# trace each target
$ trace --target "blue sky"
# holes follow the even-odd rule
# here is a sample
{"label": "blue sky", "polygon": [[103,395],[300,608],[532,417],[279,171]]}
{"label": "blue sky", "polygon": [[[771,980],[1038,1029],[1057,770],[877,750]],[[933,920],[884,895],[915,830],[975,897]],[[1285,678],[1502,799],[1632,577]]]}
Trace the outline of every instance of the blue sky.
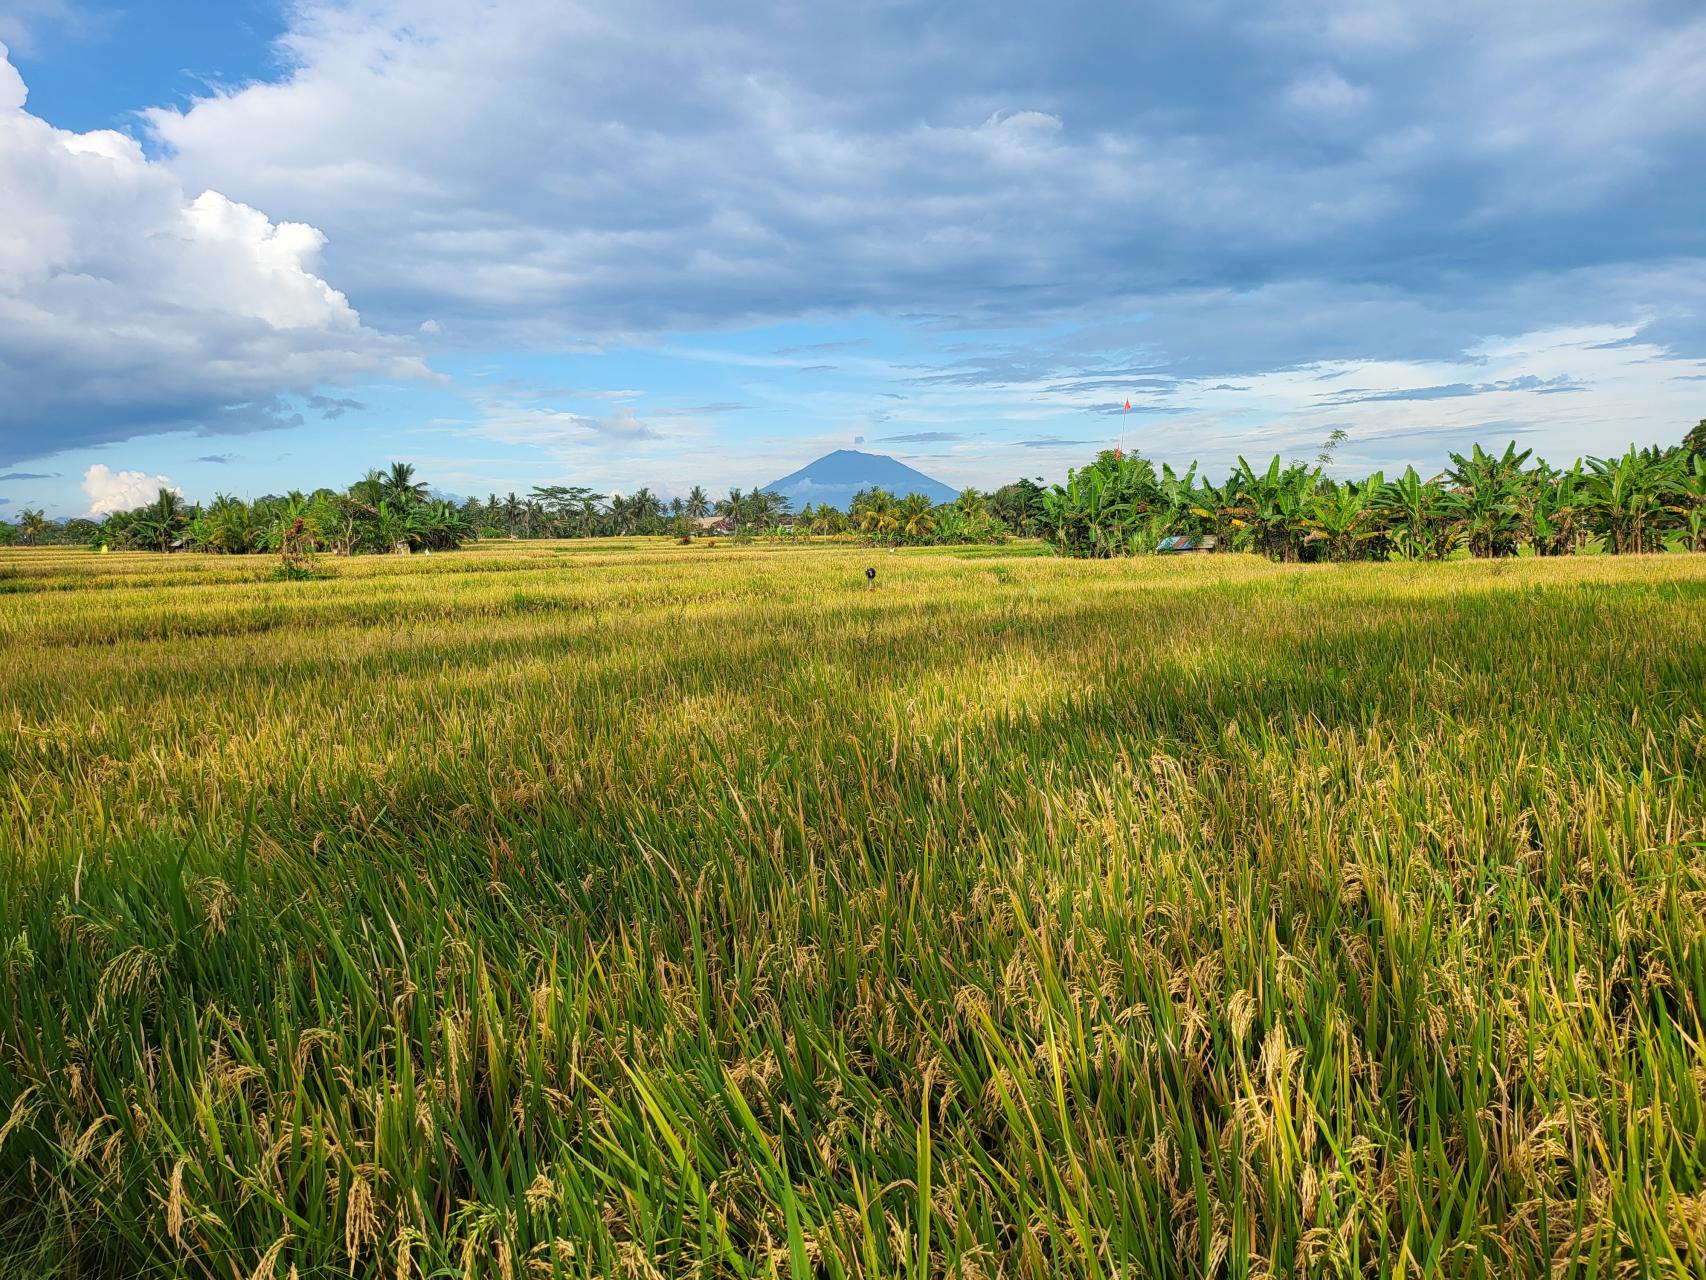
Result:
{"label": "blue sky", "polygon": [[1309,457],[1340,427],[1339,469],[1438,467],[1449,450],[1514,438],[1556,460],[1676,439],[1706,408],[1706,14],[1694,0],[1435,0],[1154,0],[1150,3],[677,3],[672,0],[365,0],[106,5],[93,0],[0,0],[0,517],[32,504],[62,515],[114,509],[166,482],[195,498],[348,482],[368,466],[406,458],[441,490],[467,495],[556,483],[669,492],[769,481],[834,446],[887,451],[955,486],[1055,477],[1118,437],[1158,458],[1226,467],[1239,455]]}

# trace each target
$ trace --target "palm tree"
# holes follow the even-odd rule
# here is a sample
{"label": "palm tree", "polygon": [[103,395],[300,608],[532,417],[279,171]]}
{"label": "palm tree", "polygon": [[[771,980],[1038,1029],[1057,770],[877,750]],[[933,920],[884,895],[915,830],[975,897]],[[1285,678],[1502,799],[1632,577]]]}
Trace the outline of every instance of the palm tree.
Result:
{"label": "palm tree", "polygon": [[893,495],[882,489],[872,489],[856,494],[852,504],[852,514],[861,532],[872,535],[880,539],[898,528],[897,505]]}
{"label": "palm tree", "polygon": [[711,507],[708,496],[702,486],[695,484],[687,497],[685,505],[685,512],[687,516],[695,520],[702,518],[710,513]]}
{"label": "palm tree", "polygon": [[416,469],[411,463],[393,462],[383,480],[385,495],[394,502],[399,502],[406,506],[426,499],[428,492],[427,484],[413,480]]}
{"label": "palm tree", "polygon": [[789,499],[774,491],[754,488],[748,496],[746,507],[747,513],[752,523],[762,526],[768,526],[777,522],[781,516],[786,515],[790,504]]}
{"label": "palm tree", "polygon": [[386,476],[376,469],[369,469],[361,479],[350,486],[349,496],[370,509],[376,509],[386,495]]}
{"label": "palm tree", "polygon": [[257,509],[237,498],[221,494],[193,521],[188,538],[202,549],[231,554],[239,554],[259,549],[264,538],[257,516]]}
{"label": "palm tree", "polygon": [[744,507],[748,498],[740,487],[730,489],[728,496],[715,504],[717,514],[731,520],[734,532],[738,535]]}
{"label": "palm tree", "polygon": [[908,538],[923,539],[935,531],[936,523],[931,502],[925,495],[914,493],[908,495],[900,502],[897,513],[901,533]]}
{"label": "palm tree", "polygon": [[43,510],[26,508],[21,511],[19,517],[19,528],[25,545],[36,545],[39,540],[47,531],[50,523],[46,518]]}
{"label": "palm tree", "polygon": [[188,526],[190,518],[181,497],[174,491],[161,487],[155,502],[138,513],[140,530],[150,543],[157,544],[160,551],[166,551],[179,534]]}
{"label": "palm tree", "polygon": [[643,486],[632,495],[627,504],[627,516],[629,523],[629,532],[644,534],[656,532],[663,505],[647,486]]}

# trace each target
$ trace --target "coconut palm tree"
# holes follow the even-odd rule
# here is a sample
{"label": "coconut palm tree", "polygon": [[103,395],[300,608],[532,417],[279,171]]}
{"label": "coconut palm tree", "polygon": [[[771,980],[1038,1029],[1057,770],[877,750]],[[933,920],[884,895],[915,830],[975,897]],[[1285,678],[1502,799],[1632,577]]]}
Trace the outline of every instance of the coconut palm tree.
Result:
{"label": "coconut palm tree", "polygon": [[711,506],[708,496],[702,486],[695,484],[690,491],[685,503],[685,512],[688,517],[696,520],[710,514]]}
{"label": "coconut palm tree", "polygon": [[186,538],[202,550],[232,554],[240,554],[260,549],[265,536],[259,519],[258,504],[252,506],[235,497],[220,493],[193,521]]}
{"label": "coconut palm tree", "polygon": [[889,535],[898,527],[897,504],[893,496],[883,489],[873,489],[856,494],[852,504],[853,515],[860,531],[880,539]]}
{"label": "coconut palm tree", "polygon": [[180,495],[163,487],[158,490],[155,502],[137,512],[137,533],[151,545],[165,552],[189,525],[191,516]]}
{"label": "coconut palm tree", "polygon": [[751,522],[756,525],[767,526],[777,522],[780,517],[787,514],[791,502],[782,495],[774,491],[754,488],[747,498],[746,511]]}
{"label": "coconut palm tree", "polygon": [[408,505],[425,500],[428,494],[428,485],[414,479],[416,468],[411,464],[403,462],[393,462],[384,478],[385,496],[395,504]]}
{"label": "coconut palm tree", "polygon": [[912,492],[898,503],[897,516],[900,532],[908,538],[923,539],[936,531],[936,523],[931,502],[927,496]]}
{"label": "coconut palm tree", "polygon": [[733,487],[726,498],[718,500],[715,510],[718,515],[731,520],[734,531],[738,535],[742,515],[747,501],[747,496],[741,488]]}
{"label": "coconut palm tree", "polygon": [[18,527],[25,545],[35,546],[49,529],[50,523],[46,518],[43,510],[27,508],[19,512]]}
{"label": "coconut palm tree", "polygon": [[349,496],[366,508],[376,509],[387,493],[385,474],[375,469],[369,469],[362,478],[349,487]]}

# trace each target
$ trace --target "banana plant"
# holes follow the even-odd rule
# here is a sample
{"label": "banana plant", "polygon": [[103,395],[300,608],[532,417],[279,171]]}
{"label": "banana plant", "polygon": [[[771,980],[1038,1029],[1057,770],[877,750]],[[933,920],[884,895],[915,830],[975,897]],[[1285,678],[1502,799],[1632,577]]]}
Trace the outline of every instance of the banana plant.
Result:
{"label": "banana plant", "polygon": [[1442,560],[1454,548],[1455,540],[1444,487],[1436,480],[1423,481],[1412,465],[1401,476],[1385,485],[1375,500],[1393,553],[1402,559]]}
{"label": "banana plant", "polygon": [[1686,467],[1680,471],[1676,489],[1684,549],[1697,552],[1706,552],[1706,454],[1697,454],[1690,458]]}
{"label": "banana plant", "polygon": [[1527,495],[1528,540],[1537,556],[1569,555],[1577,549],[1585,533],[1586,500],[1583,484],[1582,465],[1579,461],[1567,471],[1556,472],[1542,462],[1533,475]]}
{"label": "banana plant", "polygon": [[1469,456],[1451,453],[1452,466],[1446,474],[1450,487],[1447,503],[1472,554],[1478,557],[1508,556],[1517,553],[1523,519],[1525,474],[1522,469],[1533,451],[1520,450],[1511,441],[1502,455],[1486,454],[1477,443]]}
{"label": "banana plant", "polygon": [[1337,484],[1330,488],[1323,487],[1312,495],[1310,515],[1303,521],[1309,531],[1305,541],[1319,544],[1328,560],[1345,560],[1370,557],[1374,542],[1384,538],[1384,531],[1379,522],[1375,497],[1385,489],[1383,475],[1377,471],[1364,482]]}
{"label": "banana plant", "polygon": [[1125,522],[1131,504],[1122,498],[1117,459],[1111,467],[1099,458],[1097,464],[1070,472],[1066,484],[1053,486],[1042,494],[1040,524],[1060,549],[1067,554],[1103,558],[1122,553],[1127,545]]}
{"label": "banana plant", "polygon": [[1236,493],[1231,511],[1244,525],[1240,540],[1249,548],[1288,562],[1300,561],[1307,532],[1303,522],[1321,482],[1322,470],[1298,464],[1284,465],[1276,453],[1266,470],[1258,473],[1242,456],[1228,486]]}
{"label": "banana plant", "polygon": [[1640,554],[1657,546],[1656,529],[1667,512],[1676,510],[1668,501],[1677,495],[1680,478],[1674,463],[1653,451],[1638,451],[1633,446],[1617,459],[1590,458],[1586,489],[1592,517],[1606,538],[1608,548],[1611,552]]}

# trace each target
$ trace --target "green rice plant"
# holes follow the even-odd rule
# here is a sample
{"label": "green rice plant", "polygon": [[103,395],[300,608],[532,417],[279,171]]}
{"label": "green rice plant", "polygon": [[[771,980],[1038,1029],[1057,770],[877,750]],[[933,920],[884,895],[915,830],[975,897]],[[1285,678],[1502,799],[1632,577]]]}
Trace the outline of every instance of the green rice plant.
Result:
{"label": "green rice plant", "polygon": [[475,546],[454,556],[347,558],[327,580],[269,583],[265,557],[0,550],[0,1276],[391,1277],[1698,1276],[1706,1259],[1706,561],[1688,555],[1289,566],[1250,556],[1065,561],[1002,548],[883,555],[875,592],[858,546],[693,545],[638,539]]}

